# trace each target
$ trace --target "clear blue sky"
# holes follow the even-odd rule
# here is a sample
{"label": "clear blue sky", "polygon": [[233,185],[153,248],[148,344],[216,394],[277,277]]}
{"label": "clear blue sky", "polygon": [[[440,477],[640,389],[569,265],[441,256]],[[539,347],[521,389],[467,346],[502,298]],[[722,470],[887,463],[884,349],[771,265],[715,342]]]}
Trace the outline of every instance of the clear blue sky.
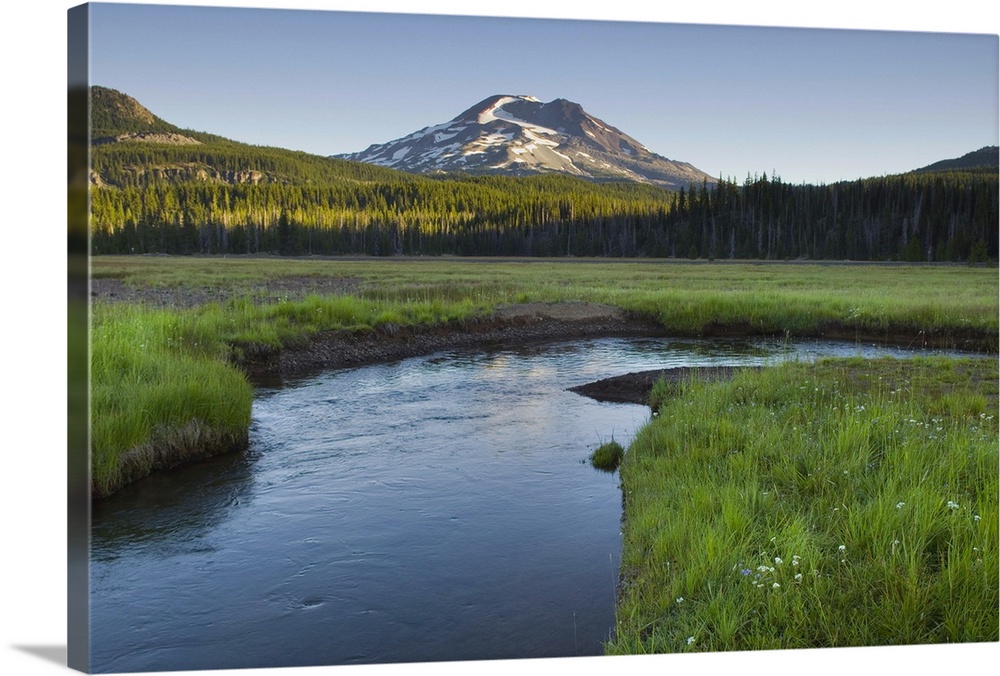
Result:
{"label": "clear blue sky", "polygon": [[499,93],[531,94],[543,100],[565,97],[671,159],[687,161],[709,173],[743,179],[747,174],[776,171],[785,181],[818,183],[905,171],[998,142],[998,44],[996,35],[804,28],[774,28],[579,19],[537,19],[246,8],[94,4],[91,28],[91,82],[122,90],[171,123],[247,142],[291,148],[324,155],[355,151],[448,120],[485,97]]}

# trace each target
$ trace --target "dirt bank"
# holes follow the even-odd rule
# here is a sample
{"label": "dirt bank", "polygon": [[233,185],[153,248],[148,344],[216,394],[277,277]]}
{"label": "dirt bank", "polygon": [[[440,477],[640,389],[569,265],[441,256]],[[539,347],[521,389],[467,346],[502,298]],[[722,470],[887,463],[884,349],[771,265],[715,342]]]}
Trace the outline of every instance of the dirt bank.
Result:
{"label": "dirt bank", "polygon": [[720,380],[729,378],[740,369],[760,367],[680,367],[668,369],[660,369],[631,373],[604,379],[569,389],[574,392],[603,402],[647,404],[650,391],[656,382],[661,379],[669,383],[680,383],[694,377],[704,380]]}
{"label": "dirt bank", "polygon": [[[672,334],[652,317],[635,315],[613,306],[581,301],[539,302],[501,306],[491,315],[434,325],[404,326],[390,324],[366,331],[328,331],[281,349],[251,344],[234,345],[232,361],[247,373],[255,384],[274,384],[285,379],[303,377],[327,369],[351,367],[391,361],[454,349],[491,349],[538,343],[601,337],[664,337]],[[996,337],[973,332],[968,335],[893,332],[882,335],[868,335],[844,326],[827,324],[814,331],[791,337],[849,340],[873,344],[991,351],[995,351]],[[650,387],[663,374],[668,380],[690,376],[688,369],[620,375],[621,380],[597,383],[583,394],[603,400],[644,403]],[[713,326],[705,327],[702,337],[745,337],[760,334],[748,326]],[[697,370],[708,377],[728,377],[727,368]]]}
{"label": "dirt bank", "polygon": [[138,286],[127,284],[116,278],[101,277],[93,278],[90,283],[90,295],[95,300],[110,303],[139,303],[150,307],[165,308],[191,308],[215,302],[222,303],[237,297],[247,297],[259,303],[300,300],[312,294],[323,295],[336,295],[357,293],[361,285],[361,279],[342,277],[285,276],[248,282],[237,280],[227,281],[225,285],[183,286]]}
{"label": "dirt bank", "polygon": [[452,349],[475,348],[500,348],[536,343],[596,337],[623,337],[666,336],[665,328],[651,319],[633,316],[615,307],[588,302],[562,302],[558,303],[530,303],[500,307],[489,316],[427,326],[405,326],[387,325],[364,332],[333,331],[320,334],[303,343],[279,349],[270,349],[252,345],[236,345],[234,351],[234,362],[246,371],[254,382],[260,384],[307,375],[327,369],[349,367],[396,360]]}

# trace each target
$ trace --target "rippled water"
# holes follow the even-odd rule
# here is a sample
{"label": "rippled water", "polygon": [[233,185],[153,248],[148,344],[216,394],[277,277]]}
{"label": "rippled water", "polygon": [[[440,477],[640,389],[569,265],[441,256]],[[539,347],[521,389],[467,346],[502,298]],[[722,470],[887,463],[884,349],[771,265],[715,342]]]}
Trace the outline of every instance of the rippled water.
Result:
{"label": "rippled water", "polygon": [[333,371],[280,388],[259,390],[254,406],[249,453],[215,459],[150,478],[94,505],[91,578],[92,670],[97,671],[172,670],[595,655],[612,632],[620,547],[621,496],[616,475],[593,470],[585,460],[596,446],[612,437],[625,444],[650,415],[643,406],[599,403],[566,391],[568,387],[632,371],[678,366],[756,364],[787,358],[876,353],[873,349],[834,343],[787,344],[649,339],[602,339],[507,350],[446,353],[396,363]]}

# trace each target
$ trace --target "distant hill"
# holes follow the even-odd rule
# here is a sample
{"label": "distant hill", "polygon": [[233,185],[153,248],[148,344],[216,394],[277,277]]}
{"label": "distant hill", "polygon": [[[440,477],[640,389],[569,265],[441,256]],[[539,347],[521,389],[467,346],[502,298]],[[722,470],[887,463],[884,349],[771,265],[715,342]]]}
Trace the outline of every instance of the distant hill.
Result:
{"label": "distant hill", "polygon": [[91,133],[95,143],[107,143],[119,137],[123,140],[128,137],[156,134],[181,136],[181,130],[154,115],[133,98],[116,90],[98,86],[90,89],[91,115]]}
{"label": "distant hill", "polygon": [[968,171],[991,171],[996,172],[1000,166],[1000,146],[987,146],[974,151],[970,152],[958,158],[939,161],[927,166],[917,169],[913,173],[924,173],[961,170]]}
{"label": "distant hill", "polygon": [[91,245],[93,253],[237,253],[411,255],[637,255],[647,230],[668,208],[674,193],[654,185],[632,181],[597,182],[557,174],[517,177],[500,175],[478,176],[456,173],[425,176],[367,163],[242,143],[211,134],[183,129],[163,120],[128,95],[100,86],[90,90],[94,128],[90,146]]}
{"label": "distant hill", "polygon": [[279,148],[256,146],[235,141],[213,134],[181,128],[158,117],[132,97],[110,88],[93,85],[90,89],[92,161],[91,183],[100,186],[144,185],[153,182],[177,183],[190,181],[221,184],[266,184],[309,185],[368,181],[411,182],[419,177],[383,168]]}

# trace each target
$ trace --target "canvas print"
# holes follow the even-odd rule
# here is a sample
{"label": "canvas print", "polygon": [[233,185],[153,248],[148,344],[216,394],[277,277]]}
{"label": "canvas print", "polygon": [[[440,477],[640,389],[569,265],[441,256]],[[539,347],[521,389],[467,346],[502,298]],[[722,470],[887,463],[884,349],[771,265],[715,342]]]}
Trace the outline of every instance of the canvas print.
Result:
{"label": "canvas print", "polygon": [[498,660],[997,642],[998,638],[998,35],[165,5],[90,3],[69,10],[70,302],[70,480],[69,664],[93,673],[471,662]]}

